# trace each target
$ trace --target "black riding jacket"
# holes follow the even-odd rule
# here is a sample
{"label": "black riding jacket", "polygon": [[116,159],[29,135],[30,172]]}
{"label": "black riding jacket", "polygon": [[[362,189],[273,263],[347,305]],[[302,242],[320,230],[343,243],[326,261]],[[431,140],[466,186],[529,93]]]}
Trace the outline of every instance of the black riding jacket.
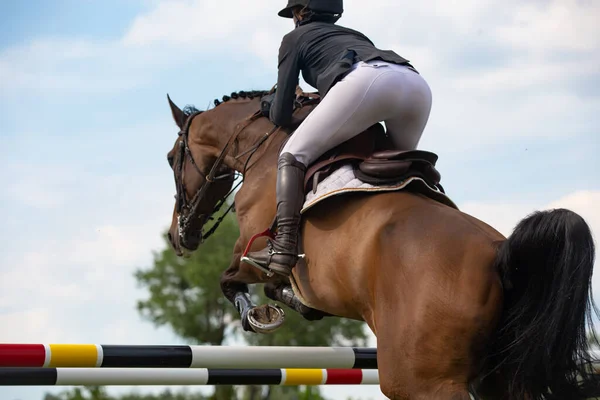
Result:
{"label": "black riding jacket", "polygon": [[360,61],[367,62],[376,59],[398,64],[409,64],[407,60],[392,51],[377,49],[371,41],[363,34],[354,30],[331,23],[314,21],[303,24],[284,36],[279,51],[278,75],[277,88],[270,112],[270,118],[273,123],[280,126],[288,125],[291,121],[296,88],[298,84],[300,70],[305,81],[316,89],[323,98],[331,87],[346,75],[354,63]]}

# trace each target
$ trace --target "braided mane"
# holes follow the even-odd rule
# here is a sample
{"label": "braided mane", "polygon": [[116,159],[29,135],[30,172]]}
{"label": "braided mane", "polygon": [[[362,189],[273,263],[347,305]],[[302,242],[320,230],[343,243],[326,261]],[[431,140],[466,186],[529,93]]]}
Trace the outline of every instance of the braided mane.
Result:
{"label": "braided mane", "polygon": [[247,98],[252,99],[256,97],[261,97],[269,93],[269,91],[259,91],[256,90],[252,91],[245,91],[233,92],[230,96],[224,95],[221,102],[217,99],[214,100],[215,107],[219,105],[223,102],[226,102],[232,99],[236,99],[240,98],[244,99]]}
{"label": "braided mane", "polygon": [[[269,91],[264,91],[255,90],[251,91],[245,91],[233,92],[229,95],[224,95],[221,100],[215,98],[214,103],[215,107],[223,103],[227,102],[231,100],[244,99],[253,99],[256,97],[261,97],[269,93]],[[188,116],[194,113],[203,112],[197,109],[194,105],[186,105],[183,109],[184,114]]]}

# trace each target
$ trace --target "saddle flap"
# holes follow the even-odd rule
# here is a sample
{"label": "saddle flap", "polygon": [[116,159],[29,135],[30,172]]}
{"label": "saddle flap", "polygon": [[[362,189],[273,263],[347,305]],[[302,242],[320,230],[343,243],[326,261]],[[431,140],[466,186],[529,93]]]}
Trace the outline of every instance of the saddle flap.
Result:
{"label": "saddle flap", "polygon": [[370,157],[359,164],[355,171],[358,178],[368,183],[375,184],[384,184],[393,181],[398,181],[413,177],[419,177],[425,180],[429,184],[433,186],[438,186],[442,177],[435,167],[435,163],[439,157],[436,154],[431,152],[418,150],[403,151],[397,150],[387,150],[373,153]]}
{"label": "saddle flap", "polygon": [[383,178],[391,178],[400,176],[406,173],[410,168],[412,164],[412,161],[382,160],[369,160],[359,164],[359,169],[366,174],[374,177]]}
{"label": "saddle flap", "polygon": [[428,151],[418,150],[392,150],[386,150],[374,152],[370,157],[370,159],[377,160],[421,160],[426,161],[434,166],[438,160],[438,156],[434,153]]}

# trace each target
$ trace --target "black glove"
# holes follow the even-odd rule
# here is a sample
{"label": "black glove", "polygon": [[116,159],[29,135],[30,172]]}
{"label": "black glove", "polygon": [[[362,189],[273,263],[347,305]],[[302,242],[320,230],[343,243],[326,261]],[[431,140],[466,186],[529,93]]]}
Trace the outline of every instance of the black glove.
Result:
{"label": "black glove", "polygon": [[261,99],[260,108],[261,108],[261,112],[264,116],[268,118],[270,117],[270,113],[271,105],[274,99],[275,95],[275,93],[274,93],[263,96]]}

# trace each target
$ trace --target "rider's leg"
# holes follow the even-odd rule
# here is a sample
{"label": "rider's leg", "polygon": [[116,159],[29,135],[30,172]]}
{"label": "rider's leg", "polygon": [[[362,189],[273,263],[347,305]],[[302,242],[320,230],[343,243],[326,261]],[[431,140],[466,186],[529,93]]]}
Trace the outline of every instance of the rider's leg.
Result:
{"label": "rider's leg", "polygon": [[420,76],[409,70],[405,67],[397,66],[392,67],[399,70],[404,69],[405,77],[403,81],[401,90],[393,91],[386,93],[389,98],[386,102],[396,105],[388,113],[388,117],[384,118],[387,133],[391,138],[396,148],[402,150],[411,150],[416,149],[425,127],[428,121],[432,104],[432,93],[426,81]]}
{"label": "rider's leg", "polygon": [[[415,113],[415,106],[397,93],[403,91],[406,86],[411,89],[407,92],[414,96],[414,85],[408,83],[415,79],[423,80],[420,76],[407,68],[383,63],[360,63],[357,68],[334,86],[292,135],[282,150],[279,161],[277,179],[277,226],[278,234],[268,247],[260,251],[249,253],[245,261],[271,270],[285,276],[289,275],[298,258],[298,234],[301,208],[304,201],[303,184],[305,168],[325,152],[362,132],[377,122],[391,120],[394,127],[400,126],[400,116],[404,115],[404,108],[410,109],[410,114]],[[417,102],[421,108],[418,114],[429,115],[430,105]],[[410,133],[419,139],[422,129]],[[428,87],[422,86],[422,90],[426,90],[430,95]]]}
{"label": "rider's leg", "polygon": [[359,63],[356,69],[333,87],[288,140],[281,153],[289,152],[307,167],[325,152],[359,134],[377,122],[385,121],[386,127],[392,136],[395,145],[401,149],[414,149],[419,141],[430,114],[432,98],[430,89],[423,77],[405,66],[373,61],[367,64]]}
{"label": "rider's leg", "polygon": [[271,270],[281,275],[288,276],[291,272],[292,267],[296,264],[298,257],[298,232],[300,221],[300,213],[304,198],[303,184],[306,167],[291,154],[286,152],[280,155],[278,162],[277,182],[276,187],[277,209],[276,213],[277,223],[277,233],[275,239],[269,242],[269,246],[259,251],[249,253],[242,261]]}

